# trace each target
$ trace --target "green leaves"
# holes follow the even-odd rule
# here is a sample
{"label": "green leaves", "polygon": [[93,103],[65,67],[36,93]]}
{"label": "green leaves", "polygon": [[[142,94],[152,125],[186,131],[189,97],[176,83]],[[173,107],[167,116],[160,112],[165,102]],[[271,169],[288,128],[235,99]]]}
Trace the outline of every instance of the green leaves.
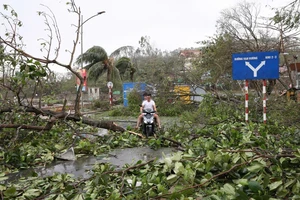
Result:
{"label": "green leaves", "polygon": [[8,179],[8,178],[7,175],[6,177],[4,173],[0,173],[0,182],[1,182]]}
{"label": "green leaves", "polygon": [[37,78],[41,78],[47,76],[47,74],[45,70],[40,63],[41,62],[31,60],[27,60],[27,62],[21,64],[20,69],[21,74],[24,79],[27,77],[32,80],[36,79]]}
{"label": "green leaves", "polygon": [[39,196],[41,196],[39,195],[43,192],[41,190],[37,189],[30,189],[24,192],[26,193],[23,193],[23,196],[29,199],[34,199]]}
{"label": "green leaves", "polygon": [[262,187],[259,182],[255,181],[249,181],[248,183],[248,187],[253,191],[251,192],[257,193],[262,190]]}
{"label": "green leaves", "polygon": [[10,187],[6,189],[3,193],[5,197],[10,197],[8,198],[15,197],[17,195],[17,191],[15,187]]}
{"label": "green leaves", "polygon": [[227,183],[226,183],[223,188],[223,190],[225,193],[226,194],[230,196],[231,196],[236,194],[235,189],[233,186]]}
{"label": "green leaves", "polygon": [[173,182],[177,177],[177,175],[176,174],[172,174],[168,176],[166,180],[168,181],[172,181]]}
{"label": "green leaves", "polygon": [[175,166],[173,170],[175,173],[175,174],[179,175],[183,174],[183,173],[185,169],[182,163],[181,162],[177,162],[176,161]]}
{"label": "green leaves", "polygon": [[251,164],[251,166],[247,167],[247,170],[253,173],[257,173],[257,172],[262,170],[264,167],[263,165],[257,162],[253,162],[255,163]]}
{"label": "green leaves", "polygon": [[282,180],[278,181],[277,181],[270,184],[268,186],[270,190],[271,191],[277,189],[281,184],[282,186],[283,181],[282,183]]}

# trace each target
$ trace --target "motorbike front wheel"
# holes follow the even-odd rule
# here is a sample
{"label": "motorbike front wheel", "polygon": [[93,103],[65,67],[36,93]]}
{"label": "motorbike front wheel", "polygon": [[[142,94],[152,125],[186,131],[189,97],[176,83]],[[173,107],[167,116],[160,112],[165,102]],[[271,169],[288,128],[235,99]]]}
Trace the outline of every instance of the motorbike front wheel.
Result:
{"label": "motorbike front wheel", "polygon": [[146,138],[147,138],[152,135],[153,135],[153,130],[152,126],[146,126],[146,132],[145,130],[146,134]]}

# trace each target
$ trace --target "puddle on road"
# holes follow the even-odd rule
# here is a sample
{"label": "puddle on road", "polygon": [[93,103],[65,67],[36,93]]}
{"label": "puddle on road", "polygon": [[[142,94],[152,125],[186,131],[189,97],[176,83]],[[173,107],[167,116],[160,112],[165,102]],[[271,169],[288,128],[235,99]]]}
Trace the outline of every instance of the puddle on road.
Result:
{"label": "puddle on road", "polygon": [[87,156],[81,157],[74,161],[56,161],[46,167],[31,169],[24,170],[14,174],[11,174],[9,179],[5,182],[11,182],[17,180],[21,178],[30,176],[35,173],[39,176],[45,177],[47,176],[51,176],[55,173],[62,173],[73,174],[77,178],[86,178],[92,175],[87,172],[92,169],[94,164],[105,163],[110,163],[118,168],[120,168],[126,164],[133,164],[142,159],[145,162],[154,158],[162,158],[162,155],[171,156],[175,150],[172,148],[162,148],[155,150],[148,147],[138,147],[136,148],[116,149],[110,152],[109,155],[91,156]]}

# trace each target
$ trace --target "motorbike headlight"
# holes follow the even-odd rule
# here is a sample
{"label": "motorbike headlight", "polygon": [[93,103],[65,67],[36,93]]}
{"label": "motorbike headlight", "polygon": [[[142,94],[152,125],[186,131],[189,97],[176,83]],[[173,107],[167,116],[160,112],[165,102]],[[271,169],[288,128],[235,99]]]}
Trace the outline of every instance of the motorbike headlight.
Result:
{"label": "motorbike headlight", "polygon": [[147,124],[147,121],[145,119],[144,124]]}
{"label": "motorbike headlight", "polygon": [[153,121],[153,120],[151,120],[150,122],[152,125]]}

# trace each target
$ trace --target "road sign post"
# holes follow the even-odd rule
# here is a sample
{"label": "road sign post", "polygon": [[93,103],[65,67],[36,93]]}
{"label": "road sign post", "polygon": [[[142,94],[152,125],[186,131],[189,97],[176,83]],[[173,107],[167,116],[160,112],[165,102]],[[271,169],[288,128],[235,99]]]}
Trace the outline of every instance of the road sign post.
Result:
{"label": "road sign post", "polygon": [[249,111],[248,106],[248,102],[249,98],[248,93],[248,80],[245,80],[245,121],[248,122],[248,115]]}
{"label": "road sign post", "polygon": [[233,80],[245,80],[245,120],[247,123],[249,119],[248,116],[249,111],[248,106],[248,87],[249,85],[248,80],[263,80],[263,120],[265,124],[267,119],[266,114],[266,102],[267,98],[266,89],[266,79],[279,79],[279,54],[276,50],[271,52],[258,52],[240,53],[232,55],[232,74]]}
{"label": "road sign post", "polygon": [[265,124],[267,120],[266,115],[266,101],[267,97],[266,90],[267,83],[266,85],[266,81],[264,78],[263,83],[263,120]]}
{"label": "road sign post", "polygon": [[113,83],[112,82],[108,82],[107,85],[107,86],[109,90],[109,98],[110,106],[112,106],[113,99],[112,94]]}

